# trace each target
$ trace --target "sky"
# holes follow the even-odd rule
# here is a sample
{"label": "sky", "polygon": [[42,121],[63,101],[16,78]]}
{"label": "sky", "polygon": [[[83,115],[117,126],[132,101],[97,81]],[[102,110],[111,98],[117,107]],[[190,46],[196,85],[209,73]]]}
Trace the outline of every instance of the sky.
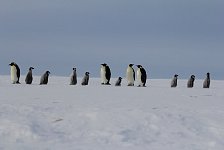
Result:
{"label": "sky", "polygon": [[90,71],[90,76],[95,77],[100,77],[100,63],[106,63],[110,66],[112,73],[112,77],[125,76],[126,69],[129,63],[140,64],[146,69],[149,78],[171,78],[175,73],[179,74],[179,78],[188,78],[192,74],[196,75],[196,78],[204,78],[207,72],[211,72],[211,77],[215,79],[224,79],[223,59],[224,55],[224,1],[222,0],[130,0],[24,0],[0,0],[0,74],[5,75],[10,74],[10,67],[7,65],[13,61],[20,65],[21,74],[25,75],[30,66],[35,67],[34,74],[39,75],[43,74],[46,70],[50,71],[52,75],[67,76],[72,72],[72,68],[76,66],[78,76],[83,76],[86,71]]}

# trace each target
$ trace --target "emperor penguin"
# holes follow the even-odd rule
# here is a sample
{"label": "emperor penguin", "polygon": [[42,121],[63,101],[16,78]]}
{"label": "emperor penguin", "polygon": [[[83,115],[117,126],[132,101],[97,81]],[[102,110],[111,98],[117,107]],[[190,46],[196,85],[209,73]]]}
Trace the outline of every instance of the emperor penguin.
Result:
{"label": "emperor penguin", "polygon": [[76,85],[77,83],[77,77],[76,68],[73,68],[73,71],[70,78],[70,85]]}
{"label": "emperor penguin", "polygon": [[126,71],[126,77],[128,84],[128,86],[134,86],[135,76],[135,72],[133,68],[133,65],[135,64],[129,64]]}
{"label": "emperor penguin", "polygon": [[203,83],[203,88],[209,88],[210,86],[210,73],[207,73],[207,77],[205,79]]}
{"label": "emperor penguin", "polygon": [[40,85],[44,85],[48,83],[48,80],[50,73],[51,72],[47,71],[41,76],[40,83]]}
{"label": "emperor penguin", "polygon": [[18,65],[14,62],[12,62],[9,64],[11,67],[11,80],[13,84],[20,84],[19,80],[20,76],[20,69]]}
{"label": "emperor penguin", "polygon": [[188,88],[192,88],[194,86],[195,76],[196,75],[191,75],[190,79],[188,80],[187,85]]}
{"label": "emperor penguin", "polygon": [[105,64],[101,64],[101,84],[106,85],[110,85],[111,71],[108,65],[104,63]]}
{"label": "emperor penguin", "polygon": [[138,69],[137,70],[137,77],[138,83],[139,85],[137,86],[141,87],[141,86],[145,87],[146,82],[147,78],[147,75],[145,70],[141,65],[137,65]]}
{"label": "emperor penguin", "polygon": [[91,73],[87,72],[86,71],[85,75],[82,80],[81,85],[88,85],[89,79],[89,74]]}
{"label": "emperor penguin", "polygon": [[35,68],[31,67],[30,67],[25,79],[25,83],[28,84],[32,84],[33,78],[32,74],[32,70]]}
{"label": "emperor penguin", "polygon": [[115,84],[115,86],[121,86],[122,77],[119,77]]}
{"label": "emperor penguin", "polygon": [[177,82],[178,76],[179,75],[175,74],[171,82],[171,87],[177,87]]}

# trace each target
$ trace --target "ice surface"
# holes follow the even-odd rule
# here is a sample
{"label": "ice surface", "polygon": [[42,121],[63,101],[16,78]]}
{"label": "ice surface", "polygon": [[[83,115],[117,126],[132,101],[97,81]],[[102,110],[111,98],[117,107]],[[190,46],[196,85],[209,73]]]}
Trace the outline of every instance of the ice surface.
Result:
{"label": "ice surface", "polygon": [[[170,80],[161,79],[155,80],[152,79],[147,81],[147,87],[127,87],[124,79],[121,87],[102,85],[100,79],[96,78],[90,78],[90,82],[88,86],[80,86],[80,78],[77,85],[69,85],[69,77],[55,77],[50,76],[48,85],[39,85],[39,77],[34,77],[34,82],[31,86],[24,83],[24,76],[21,77],[22,84],[18,85],[11,84],[10,80],[10,76],[0,76],[0,149],[3,150],[68,150],[170,150],[224,150],[224,94],[223,90],[224,86],[224,81],[211,81],[211,89],[202,89],[203,80],[196,80],[194,88],[190,89],[186,88],[186,84],[187,80],[179,80],[177,88],[170,88]],[[112,79],[111,83],[114,84],[116,79]]]}

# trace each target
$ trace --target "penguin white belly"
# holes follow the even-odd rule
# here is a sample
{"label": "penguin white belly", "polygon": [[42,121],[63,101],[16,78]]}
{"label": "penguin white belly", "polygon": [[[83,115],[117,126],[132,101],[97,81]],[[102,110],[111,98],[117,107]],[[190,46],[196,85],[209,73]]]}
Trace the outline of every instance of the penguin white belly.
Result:
{"label": "penguin white belly", "polygon": [[105,68],[101,68],[101,83],[106,84],[107,83],[106,74],[106,69]]}
{"label": "penguin white belly", "polygon": [[129,85],[130,84],[134,84],[134,76],[132,68],[128,68],[127,70],[126,77]]}
{"label": "penguin white belly", "polygon": [[143,84],[141,78],[142,74],[139,68],[137,71],[137,79],[139,86],[143,86]]}
{"label": "penguin white belly", "polygon": [[100,71],[101,75],[101,83],[106,84],[107,83],[106,72],[106,68],[104,67],[100,69],[102,70]]}
{"label": "penguin white belly", "polygon": [[171,83],[171,87],[174,86],[175,86],[175,79],[172,79]]}
{"label": "penguin white belly", "polygon": [[16,67],[15,66],[11,66],[11,80],[14,85],[18,80]]}
{"label": "penguin white belly", "polygon": [[70,76],[70,85],[72,83],[73,79],[73,72]]}

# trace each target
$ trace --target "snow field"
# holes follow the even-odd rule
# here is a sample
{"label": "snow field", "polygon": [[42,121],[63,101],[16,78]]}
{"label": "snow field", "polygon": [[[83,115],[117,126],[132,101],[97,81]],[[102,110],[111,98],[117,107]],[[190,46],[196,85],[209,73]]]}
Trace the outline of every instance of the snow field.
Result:
{"label": "snow field", "polygon": [[224,146],[224,104],[223,81],[211,81],[211,89],[202,89],[202,80],[196,80],[194,88],[190,89],[186,88],[186,80],[179,80],[178,88],[170,88],[170,80],[162,79],[152,79],[147,81],[147,87],[127,87],[124,79],[121,87],[114,87],[116,79],[112,79],[112,86],[100,85],[100,79],[91,77],[89,86],[80,86],[80,78],[77,86],[73,86],[69,85],[69,77],[50,77],[49,81],[49,85],[39,85],[39,78],[35,76],[33,85],[25,85],[23,81],[24,76],[21,79],[22,85],[16,85],[10,84],[10,76],[0,76],[0,149],[5,150],[31,150],[59,150],[63,149],[68,150],[84,150],[88,149],[95,150],[112,150],[116,149],[121,150],[146,150],[144,149],[156,150],[223,150]]}

